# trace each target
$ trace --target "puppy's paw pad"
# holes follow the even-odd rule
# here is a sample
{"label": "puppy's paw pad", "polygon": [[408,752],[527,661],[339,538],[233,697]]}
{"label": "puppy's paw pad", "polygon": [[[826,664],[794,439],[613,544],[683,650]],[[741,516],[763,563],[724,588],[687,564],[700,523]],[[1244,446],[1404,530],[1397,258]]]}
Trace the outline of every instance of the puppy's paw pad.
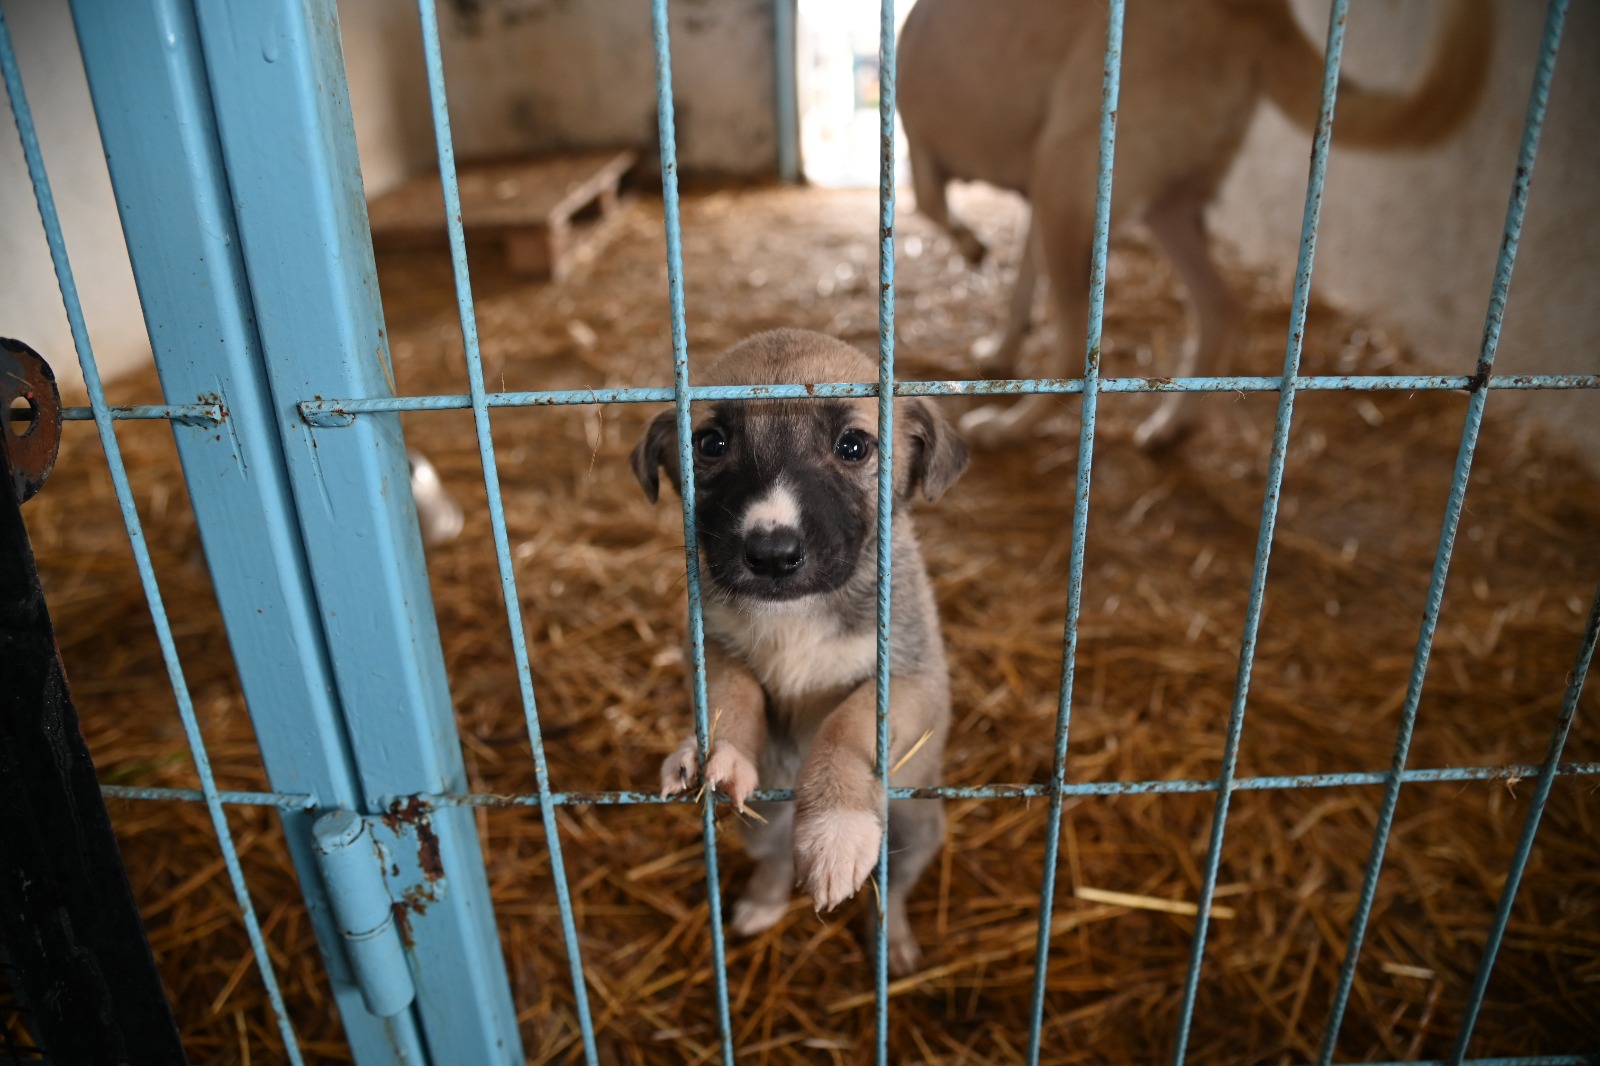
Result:
{"label": "puppy's paw pad", "polygon": [[873,812],[846,810],[829,810],[795,822],[795,860],[800,882],[813,898],[819,912],[831,910],[850,897],[860,888],[878,861],[883,827]]}
{"label": "puppy's paw pad", "polygon": [[756,767],[745,755],[729,744],[719,743],[714,746],[709,757],[705,778],[707,785],[722,792],[730,798],[739,810],[744,810],[745,800],[758,786],[758,772]]}
{"label": "puppy's paw pad", "polygon": [[694,738],[689,738],[675,751],[664,759],[661,770],[661,797],[669,797],[681,793],[689,789],[699,776],[699,765],[697,749],[697,743]]}
{"label": "puppy's paw pad", "polygon": [[773,927],[782,919],[788,909],[788,901],[775,902],[741,899],[735,903],[729,925],[730,930],[738,937],[751,937]]}

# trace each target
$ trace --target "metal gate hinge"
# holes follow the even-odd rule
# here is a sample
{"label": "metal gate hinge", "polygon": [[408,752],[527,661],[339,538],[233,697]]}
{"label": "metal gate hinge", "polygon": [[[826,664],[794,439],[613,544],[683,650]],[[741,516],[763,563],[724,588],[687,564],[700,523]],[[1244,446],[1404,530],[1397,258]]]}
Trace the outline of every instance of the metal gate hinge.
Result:
{"label": "metal gate hinge", "polygon": [[386,1018],[404,1010],[416,996],[407,954],[412,942],[411,919],[444,898],[447,888],[438,843],[431,825],[431,806],[418,796],[395,800],[382,816],[363,816],[347,810],[331,811],[318,819],[313,830],[318,861],[336,921],[365,1003],[372,1014]]}

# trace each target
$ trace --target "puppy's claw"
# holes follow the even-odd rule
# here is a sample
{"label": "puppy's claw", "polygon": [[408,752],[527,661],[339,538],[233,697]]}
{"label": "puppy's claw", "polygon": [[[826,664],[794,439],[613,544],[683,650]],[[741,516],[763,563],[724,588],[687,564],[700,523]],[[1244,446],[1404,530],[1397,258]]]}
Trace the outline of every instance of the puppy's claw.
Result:
{"label": "puppy's claw", "polygon": [[795,861],[799,884],[812,896],[818,913],[830,911],[850,897],[861,887],[878,861],[883,829],[878,816],[874,812],[836,809],[819,812],[803,819],[797,816],[794,829]]}
{"label": "puppy's claw", "polygon": [[747,757],[729,744],[717,742],[710,753],[705,778],[708,786],[727,795],[742,814],[745,810],[745,800],[758,786],[758,770]]}

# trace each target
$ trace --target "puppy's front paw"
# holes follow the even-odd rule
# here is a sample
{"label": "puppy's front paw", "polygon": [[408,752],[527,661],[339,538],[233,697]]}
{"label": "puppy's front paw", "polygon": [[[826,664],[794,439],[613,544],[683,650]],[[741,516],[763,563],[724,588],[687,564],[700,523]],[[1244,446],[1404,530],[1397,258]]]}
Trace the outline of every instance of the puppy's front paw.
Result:
{"label": "puppy's front paw", "polygon": [[795,864],[799,883],[813,898],[818,912],[830,911],[854,894],[862,885],[878,861],[883,829],[878,815],[874,812],[844,809],[827,809],[796,817],[794,829]]}
{"label": "puppy's front paw", "polygon": [[[758,785],[758,772],[753,763],[737,749],[727,743],[717,743],[712,746],[704,781],[705,786],[722,792],[731,798],[740,811],[745,810],[745,801]],[[691,788],[701,776],[698,755],[698,743],[694,737],[689,737],[664,760],[661,772],[661,797],[668,797],[682,793]]]}
{"label": "puppy's front paw", "polygon": [[673,796],[688,790],[699,776],[698,745],[696,738],[691,736],[664,760],[661,770],[661,790],[659,794],[664,798]]}
{"label": "puppy's front paw", "polygon": [[745,800],[758,786],[758,770],[746,756],[728,743],[715,743],[711,749],[705,776],[706,786],[719,791],[728,796],[740,812],[745,811]]}

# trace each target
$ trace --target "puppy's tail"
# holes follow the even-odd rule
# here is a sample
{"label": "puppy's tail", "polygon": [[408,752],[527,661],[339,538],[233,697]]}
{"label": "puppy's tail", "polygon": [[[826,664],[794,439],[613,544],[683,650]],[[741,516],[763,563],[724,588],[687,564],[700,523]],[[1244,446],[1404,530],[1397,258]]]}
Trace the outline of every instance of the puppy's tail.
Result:
{"label": "puppy's tail", "polygon": [[[1334,129],[1336,145],[1374,149],[1431,147],[1452,135],[1473,111],[1484,90],[1493,37],[1493,0],[1449,0],[1448,14],[1422,78],[1410,92],[1367,89],[1341,77],[1337,98]],[[1285,0],[1275,0],[1257,9],[1268,37],[1263,74],[1265,92],[1298,126],[1313,131],[1319,111],[1323,51],[1306,37]]]}

